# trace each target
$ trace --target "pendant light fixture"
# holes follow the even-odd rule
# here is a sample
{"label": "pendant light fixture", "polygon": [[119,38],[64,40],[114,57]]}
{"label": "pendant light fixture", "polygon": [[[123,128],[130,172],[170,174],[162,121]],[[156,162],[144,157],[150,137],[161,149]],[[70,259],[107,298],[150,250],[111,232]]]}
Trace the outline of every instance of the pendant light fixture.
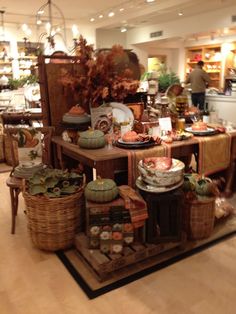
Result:
{"label": "pendant light fixture", "polygon": [[66,34],[66,27],[65,18],[60,8],[56,5],[50,0],[49,0],[44,4],[37,10],[36,17],[36,23],[39,31],[41,31],[40,35],[39,36],[39,42],[42,42],[45,38],[46,40],[46,46],[48,46],[50,52],[51,52],[55,51],[56,37],[60,37],[61,40],[64,44],[66,48],[67,45]]}

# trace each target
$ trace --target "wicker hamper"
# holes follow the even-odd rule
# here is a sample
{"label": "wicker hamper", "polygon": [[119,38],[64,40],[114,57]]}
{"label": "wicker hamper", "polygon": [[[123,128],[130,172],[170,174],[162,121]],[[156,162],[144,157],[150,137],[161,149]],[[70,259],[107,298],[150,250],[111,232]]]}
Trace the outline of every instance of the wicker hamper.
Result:
{"label": "wicker hamper", "polygon": [[73,243],[75,235],[78,231],[82,231],[84,224],[84,190],[82,187],[81,190],[74,194],[60,198],[48,198],[44,196],[33,196],[26,192],[23,193],[25,203],[28,222],[28,228],[33,244],[38,248],[49,251],[54,251],[71,247]]}
{"label": "wicker hamper", "polygon": [[185,200],[183,215],[183,225],[184,229],[187,233],[188,238],[194,240],[206,238],[210,236],[212,232],[214,227],[215,211],[215,197],[206,197],[201,199],[193,200]]}

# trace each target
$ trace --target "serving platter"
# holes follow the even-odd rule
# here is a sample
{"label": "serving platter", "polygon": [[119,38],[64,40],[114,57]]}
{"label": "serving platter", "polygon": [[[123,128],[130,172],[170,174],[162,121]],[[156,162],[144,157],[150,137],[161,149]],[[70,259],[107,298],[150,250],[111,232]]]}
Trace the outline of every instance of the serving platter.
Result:
{"label": "serving platter", "polygon": [[179,187],[183,184],[184,180],[182,180],[176,184],[169,186],[166,187],[164,186],[159,187],[148,184],[143,181],[141,176],[139,176],[136,181],[136,186],[140,189],[147,192],[156,193],[162,193],[170,191],[175,189]]}
{"label": "serving platter", "polygon": [[196,136],[201,136],[212,135],[217,134],[217,130],[213,129],[215,128],[209,128],[208,126],[207,130],[192,130],[192,127],[188,127],[184,129],[186,130],[185,131],[189,132],[195,135]]}

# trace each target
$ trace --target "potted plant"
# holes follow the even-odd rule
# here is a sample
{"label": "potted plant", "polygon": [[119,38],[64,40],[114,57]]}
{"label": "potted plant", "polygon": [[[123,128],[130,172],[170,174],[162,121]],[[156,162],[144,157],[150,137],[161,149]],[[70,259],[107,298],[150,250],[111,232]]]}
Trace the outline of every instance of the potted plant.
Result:
{"label": "potted plant", "polygon": [[165,65],[163,65],[160,69],[158,77],[158,80],[159,92],[164,93],[166,92],[167,88],[173,84],[179,84],[180,82],[180,80],[178,76],[174,71],[170,70],[169,71]]}

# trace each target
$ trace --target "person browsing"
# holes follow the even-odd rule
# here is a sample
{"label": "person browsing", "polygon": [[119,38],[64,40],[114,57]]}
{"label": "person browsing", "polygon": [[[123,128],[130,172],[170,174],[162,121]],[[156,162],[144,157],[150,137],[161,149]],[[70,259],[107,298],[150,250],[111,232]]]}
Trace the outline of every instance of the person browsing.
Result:
{"label": "person browsing", "polygon": [[195,68],[189,75],[185,82],[187,84],[191,83],[191,89],[192,89],[191,93],[191,97],[192,103],[194,106],[199,107],[200,110],[204,110],[205,96],[206,87],[208,86],[210,82],[210,78],[206,71],[204,69],[203,71],[204,62],[199,60]]}

